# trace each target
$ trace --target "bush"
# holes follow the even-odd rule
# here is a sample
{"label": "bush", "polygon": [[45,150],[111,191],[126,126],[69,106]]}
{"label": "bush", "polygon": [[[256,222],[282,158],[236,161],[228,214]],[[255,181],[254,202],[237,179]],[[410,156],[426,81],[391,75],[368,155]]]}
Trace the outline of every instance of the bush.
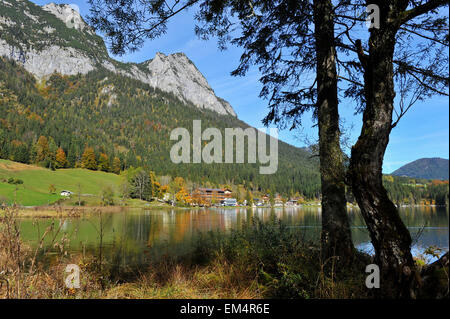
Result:
{"label": "bush", "polygon": [[16,179],[12,177],[10,177],[7,182],[10,184],[17,185],[23,184],[23,180],[19,179]]}
{"label": "bush", "polygon": [[72,206],[84,206],[86,205],[86,201],[82,200],[79,202],[78,200],[74,202],[73,202]]}
{"label": "bush", "polygon": [[[262,289],[266,298],[338,298],[349,298],[352,291],[358,291],[357,297],[363,296],[359,289],[364,285],[364,278],[354,278],[356,273],[364,275],[364,265],[357,263],[350,267],[336,271],[331,262],[326,263],[321,261],[321,254],[320,247],[317,243],[306,240],[300,231],[289,228],[273,215],[270,220],[265,222],[255,218],[238,230],[232,230],[230,234],[211,232],[198,236],[193,257],[193,264],[209,264],[219,259],[225,264],[232,264],[236,271],[245,274],[249,278],[256,277]],[[356,267],[358,271],[353,271],[352,267]]]}
{"label": "bush", "polygon": [[106,186],[102,191],[101,197],[102,199],[102,205],[105,206],[113,206],[114,204],[114,192],[110,186]]}

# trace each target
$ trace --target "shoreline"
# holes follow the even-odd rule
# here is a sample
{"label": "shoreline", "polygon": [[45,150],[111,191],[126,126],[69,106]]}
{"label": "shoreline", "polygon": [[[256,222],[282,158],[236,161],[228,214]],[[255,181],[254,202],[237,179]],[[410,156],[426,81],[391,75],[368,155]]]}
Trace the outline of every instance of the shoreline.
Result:
{"label": "shoreline", "polygon": [[[65,217],[76,218],[101,212],[104,213],[121,213],[130,210],[135,210],[146,209],[146,207],[136,206],[61,206],[57,207],[53,206],[37,206],[35,207],[17,207],[17,217],[22,218],[27,218],[31,217],[36,218],[42,218]],[[180,209],[180,207],[175,207],[160,205],[162,206],[153,206],[150,208],[165,209]],[[0,210],[0,216],[4,214],[4,210]]]}
{"label": "shoreline", "polygon": [[[131,210],[154,209],[181,210],[179,211],[190,209],[202,210],[211,209],[247,209],[270,208],[272,207],[268,206],[247,207],[245,206],[227,207],[181,207],[165,205],[153,205],[148,207],[142,206],[45,206],[23,207],[17,207],[17,217],[24,218],[44,218],[63,217],[76,218],[101,212],[108,213],[122,213]],[[306,204],[307,205],[291,206],[276,206],[271,208],[278,209],[282,208],[287,209],[309,207],[321,207],[320,205]],[[396,208],[415,207],[447,207],[444,205],[403,205]],[[359,207],[356,205],[348,205],[347,207],[352,209]],[[4,214],[4,210],[0,210],[0,216]]]}

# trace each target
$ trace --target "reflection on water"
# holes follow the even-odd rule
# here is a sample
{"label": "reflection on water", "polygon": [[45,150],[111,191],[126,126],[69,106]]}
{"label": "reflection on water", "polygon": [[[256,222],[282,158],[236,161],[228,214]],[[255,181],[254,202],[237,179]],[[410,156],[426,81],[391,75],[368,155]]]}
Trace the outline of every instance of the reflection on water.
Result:
{"label": "reflection on water", "polygon": [[[103,213],[101,219],[97,214],[86,218],[67,219],[61,227],[70,239],[70,250],[76,252],[84,252],[96,254],[99,247],[99,229],[103,228],[103,245],[104,253],[109,260],[120,265],[142,265],[152,259],[156,259],[164,255],[184,255],[191,252],[197,233],[220,230],[225,231],[242,228],[255,217],[267,221],[273,213],[286,224],[291,231],[295,231],[310,240],[316,240],[320,237],[321,209],[317,207],[304,207],[300,208],[263,208],[247,209],[243,208],[229,209],[218,208],[187,210],[130,210],[119,213]],[[401,217],[410,230],[414,243],[413,252],[418,252],[432,245],[448,250],[449,244],[449,219],[448,208],[440,207],[409,207],[400,209]],[[349,214],[352,226],[352,233],[355,245],[359,248],[367,251],[371,250],[368,233],[364,226],[364,222],[358,209],[350,209]],[[21,230],[22,238],[32,246],[36,244],[51,221],[46,219],[36,221],[25,217],[21,222]],[[49,235],[44,245],[49,245],[50,237]]]}

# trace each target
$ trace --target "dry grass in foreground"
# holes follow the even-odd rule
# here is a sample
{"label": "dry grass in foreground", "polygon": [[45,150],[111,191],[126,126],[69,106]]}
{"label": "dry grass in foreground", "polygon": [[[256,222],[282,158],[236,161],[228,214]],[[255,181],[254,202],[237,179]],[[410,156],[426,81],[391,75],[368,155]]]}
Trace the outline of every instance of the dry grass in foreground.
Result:
{"label": "dry grass in foreground", "polygon": [[[138,269],[119,269],[105,260],[101,247],[96,256],[80,254],[71,255],[67,249],[70,241],[61,229],[65,218],[77,217],[78,212],[65,213],[62,222],[55,222],[56,218],[41,234],[40,242],[33,250],[21,241],[17,208],[7,208],[0,218],[0,298],[90,298],[179,299],[230,298],[241,299],[275,298],[294,299],[324,298],[328,299],[371,298],[365,286],[365,265],[371,262],[368,256],[357,253],[353,263],[344,265],[338,264],[335,258],[321,259],[320,247],[287,230],[275,217],[269,222],[254,220],[240,230],[235,230],[228,234],[213,232],[198,235],[194,251],[188,255],[176,258],[167,256]],[[65,268],[69,264],[76,264],[81,270],[80,289],[66,288],[65,280],[68,275]],[[48,250],[43,249],[43,242],[50,239],[52,249]],[[448,274],[444,268],[445,273],[441,277],[448,282]],[[97,211],[102,221],[102,211]]]}
{"label": "dry grass in foreground", "polygon": [[150,271],[131,283],[120,284],[105,291],[104,298],[111,298],[154,299],[163,299],[167,298],[174,299],[213,299],[217,298],[226,299],[256,299],[264,297],[264,288],[260,286],[255,278],[244,276],[241,272],[235,271],[233,265],[220,263],[217,259],[212,265],[204,267],[197,267],[190,269],[181,265],[172,265],[162,270],[164,279],[161,281],[161,269],[156,272]]}
{"label": "dry grass in foreground", "polygon": [[[319,250],[288,231],[277,221],[266,223],[255,221],[244,230],[225,235],[221,233],[211,233],[200,235],[194,252],[186,257],[178,258],[167,257],[138,271],[119,272],[105,261],[101,251],[96,256],[70,255],[67,250],[70,240],[61,230],[61,219],[77,217],[78,211],[58,215],[58,222],[53,221],[41,234],[40,240],[36,248],[32,249],[21,241],[18,213],[18,208],[6,208],[0,219],[0,298],[205,298],[349,298],[360,297],[364,295],[360,289],[364,281],[359,278],[353,281],[343,274],[352,272],[335,272],[334,260],[321,262]],[[66,276],[65,267],[69,264],[79,265],[82,275],[79,289],[67,289],[65,283]],[[51,250],[43,250],[43,242],[50,239]]]}

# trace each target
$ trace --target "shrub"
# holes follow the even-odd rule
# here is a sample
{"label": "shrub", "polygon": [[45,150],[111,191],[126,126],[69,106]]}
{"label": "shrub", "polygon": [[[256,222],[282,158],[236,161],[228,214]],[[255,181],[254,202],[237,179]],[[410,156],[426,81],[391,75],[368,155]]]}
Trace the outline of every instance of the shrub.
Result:
{"label": "shrub", "polygon": [[10,184],[16,185],[23,184],[23,180],[19,179],[16,179],[12,177],[10,177],[7,182]]}
{"label": "shrub", "polygon": [[104,188],[103,189],[101,195],[102,201],[102,205],[105,206],[113,206],[114,204],[114,193],[113,189],[109,186],[108,186]]}
{"label": "shrub", "polygon": [[[268,222],[264,222],[255,218],[238,230],[232,230],[228,235],[217,231],[198,236],[193,257],[193,263],[209,264],[219,259],[225,264],[232,264],[236,272],[241,272],[248,278],[256,277],[264,292],[264,297],[269,298],[346,298],[350,297],[352,291],[358,291],[357,297],[365,296],[359,289],[364,285],[364,278],[353,278],[355,273],[364,275],[364,263],[356,263],[348,268],[338,270],[337,272],[332,262],[322,262],[320,247],[317,243],[306,240],[301,231],[289,228],[273,215]],[[356,267],[358,271],[352,271],[351,267]]]}

